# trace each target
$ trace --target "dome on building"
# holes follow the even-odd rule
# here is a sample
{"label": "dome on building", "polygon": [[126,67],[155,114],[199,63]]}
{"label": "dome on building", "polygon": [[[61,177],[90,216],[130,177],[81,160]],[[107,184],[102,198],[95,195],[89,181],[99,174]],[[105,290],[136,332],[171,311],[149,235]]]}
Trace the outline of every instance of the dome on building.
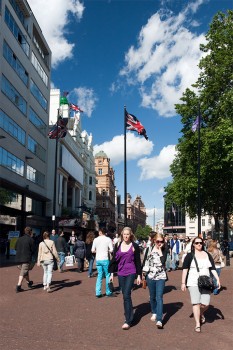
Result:
{"label": "dome on building", "polygon": [[95,154],[95,158],[100,158],[98,157],[104,158],[108,158],[107,154],[103,151],[102,150],[100,151],[99,152]]}
{"label": "dome on building", "polygon": [[60,105],[68,105],[69,104],[67,98],[65,96],[61,96],[63,97],[60,97]]}

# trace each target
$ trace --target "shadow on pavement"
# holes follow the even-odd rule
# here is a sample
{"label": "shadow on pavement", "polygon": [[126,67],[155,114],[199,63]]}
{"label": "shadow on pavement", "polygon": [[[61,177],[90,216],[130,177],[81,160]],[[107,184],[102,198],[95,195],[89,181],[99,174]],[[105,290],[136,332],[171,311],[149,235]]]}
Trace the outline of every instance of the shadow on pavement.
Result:
{"label": "shadow on pavement", "polygon": [[164,294],[171,292],[172,290],[176,290],[178,289],[174,286],[168,285],[169,286],[165,286],[164,290]]}
{"label": "shadow on pavement", "polygon": [[143,303],[136,306],[134,306],[135,311],[134,318],[132,326],[136,326],[140,321],[143,317],[151,312],[151,310],[149,302],[147,303]]}
{"label": "shadow on pavement", "polygon": [[181,302],[175,302],[177,303],[172,303],[164,304],[164,312],[163,325],[165,325],[173,315],[174,315],[183,307],[183,303]]}
{"label": "shadow on pavement", "polygon": [[53,281],[51,287],[51,292],[54,292],[64,288],[68,288],[79,285],[82,283],[80,280],[68,282],[65,282],[68,280],[63,280],[61,281]]}
{"label": "shadow on pavement", "polygon": [[212,305],[210,305],[208,310],[207,310],[205,314],[206,316],[206,322],[211,323],[212,323],[216,320],[222,319],[223,321],[225,318],[220,309],[216,308]]}

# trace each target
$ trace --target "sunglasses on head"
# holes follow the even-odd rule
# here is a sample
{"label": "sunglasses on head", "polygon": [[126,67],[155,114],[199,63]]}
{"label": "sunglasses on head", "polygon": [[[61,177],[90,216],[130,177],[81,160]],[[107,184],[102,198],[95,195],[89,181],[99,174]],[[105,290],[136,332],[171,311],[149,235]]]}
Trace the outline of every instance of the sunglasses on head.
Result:
{"label": "sunglasses on head", "polygon": [[161,244],[165,242],[162,240],[157,240],[156,241],[155,240],[156,244],[162,243]]}
{"label": "sunglasses on head", "polygon": [[202,246],[203,242],[194,242],[195,245],[201,244]]}

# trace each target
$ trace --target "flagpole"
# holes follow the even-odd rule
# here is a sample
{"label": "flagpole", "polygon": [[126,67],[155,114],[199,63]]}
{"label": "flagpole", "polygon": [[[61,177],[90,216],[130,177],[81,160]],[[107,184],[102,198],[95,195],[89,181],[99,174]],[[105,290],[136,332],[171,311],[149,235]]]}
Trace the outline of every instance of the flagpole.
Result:
{"label": "flagpole", "polygon": [[55,229],[56,225],[56,201],[57,183],[57,163],[58,145],[58,129],[59,113],[59,109],[58,107],[57,114],[57,133],[56,137],[55,152],[55,157],[54,174],[54,185],[53,202],[53,213],[52,217],[53,223],[53,229]]}
{"label": "flagpole", "polygon": [[124,225],[127,226],[127,167],[126,150],[126,106],[124,106]]}
{"label": "flagpole", "polygon": [[201,180],[200,173],[201,161],[200,157],[201,145],[200,128],[201,120],[200,103],[199,101],[198,108],[198,172],[197,177],[198,175],[198,235],[201,234],[201,187]]}

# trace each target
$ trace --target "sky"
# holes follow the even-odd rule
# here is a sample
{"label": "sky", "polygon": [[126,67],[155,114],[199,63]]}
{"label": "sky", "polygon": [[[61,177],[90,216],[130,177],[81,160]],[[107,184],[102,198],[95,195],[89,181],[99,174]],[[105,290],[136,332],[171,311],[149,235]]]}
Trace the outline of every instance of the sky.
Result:
{"label": "sky", "polygon": [[132,131],[127,133],[127,192],[131,194],[133,200],[139,194],[147,208],[148,224],[152,225],[163,217],[164,196],[164,186],[172,180],[169,168],[174,159],[181,128],[180,116],[175,113],[174,104],[179,103],[183,92],[197,80],[199,73],[198,64],[203,54],[198,47],[205,42],[205,36],[214,15],[219,11],[225,12],[233,7],[233,0],[83,0],[27,0],[52,51],[52,66],[51,87],[69,92],[68,101],[78,105],[82,110],[82,128],[93,135],[94,153],[103,150],[107,155],[115,172],[115,183],[123,203],[124,199],[124,153],[123,149],[124,131],[124,106],[139,119],[146,129],[149,140]]}

